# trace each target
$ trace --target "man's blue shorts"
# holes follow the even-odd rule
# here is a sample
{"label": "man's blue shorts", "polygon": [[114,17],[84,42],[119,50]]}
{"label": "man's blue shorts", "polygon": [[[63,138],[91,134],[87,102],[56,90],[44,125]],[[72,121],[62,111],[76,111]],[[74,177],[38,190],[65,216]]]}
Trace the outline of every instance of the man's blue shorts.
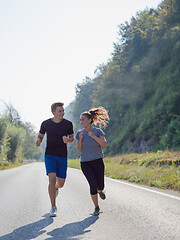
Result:
{"label": "man's blue shorts", "polygon": [[46,173],[47,175],[52,172],[56,173],[56,175],[57,177],[65,179],[66,178],[67,170],[67,158],[60,157],[56,156],[49,155],[45,155],[45,159]]}

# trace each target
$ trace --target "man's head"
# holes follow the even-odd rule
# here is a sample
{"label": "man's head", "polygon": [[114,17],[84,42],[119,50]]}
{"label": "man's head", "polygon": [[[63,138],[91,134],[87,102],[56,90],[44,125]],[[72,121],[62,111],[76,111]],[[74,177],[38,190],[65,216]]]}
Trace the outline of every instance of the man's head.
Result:
{"label": "man's head", "polygon": [[63,107],[64,105],[64,103],[60,102],[56,102],[51,105],[51,109],[52,113],[55,112],[57,107]]}
{"label": "man's head", "polygon": [[51,105],[51,110],[55,118],[59,118],[59,119],[63,118],[64,114],[64,106],[63,108],[64,104],[65,103],[58,102],[56,102]]}

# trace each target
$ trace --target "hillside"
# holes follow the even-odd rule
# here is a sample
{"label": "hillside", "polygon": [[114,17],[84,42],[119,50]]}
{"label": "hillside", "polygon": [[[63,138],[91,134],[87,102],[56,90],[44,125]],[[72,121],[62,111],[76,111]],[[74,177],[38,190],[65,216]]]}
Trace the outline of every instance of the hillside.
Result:
{"label": "hillside", "polygon": [[[76,99],[68,106],[69,110],[68,113],[73,121],[75,126],[75,131],[81,127],[79,124],[79,117],[82,112],[93,107],[103,106],[109,110],[110,118],[109,124],[105,131],[108,143],[108,147],[105,151],[105,155],[114,155],[122,153],[154,151],[167,149],[180,150],[180,2],[177,0],[165,0],[155,9],[147,9],[137,13],[135,17],[132,17],[130,22],[119,25],[118,42],[114,44],[114,50],[112,54],[112,58],[105,64],[100,65],[95,71],[95,75],[93,79],[86,77],[82,84],[76,85]],[[74,142],[69,151],[69,157],[78,157]]]}

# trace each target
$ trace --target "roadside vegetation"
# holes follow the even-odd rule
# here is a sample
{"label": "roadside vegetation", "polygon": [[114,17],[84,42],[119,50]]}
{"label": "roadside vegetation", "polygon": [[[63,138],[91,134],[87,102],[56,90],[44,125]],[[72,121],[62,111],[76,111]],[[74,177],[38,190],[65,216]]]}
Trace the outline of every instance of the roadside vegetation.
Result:
{"label": "roadside vegetation", "polygon": [[[110,157],[104,157],[105,169],[105,175],[112,178],[117,179],[126,180],[130,182],[147,185],[153,187],[157,187],[163,189],[169,189],[180,192],[180,152],[172,152],[168,150],[164,151],[160,151],[148,153],[140,153],[142,154],[134,153],[121,155]],[[80,169],[80,159],[70,159],[69,162],[69,167]]]}
{"label": "roadside vegetation", "polygon": [[13,168],[21,166],[25,164],[26,163],[15,162],[17,163],[0,164],[0,170],[4,170]]}
{"label": "roadside vegetation", "polygon": [[23,162],[25,159],[28,160],[39,160],[42,154],[42,150],[38,148],[35,146],[35,142],[36,134],[31,124],[27,122],[26,123],[22,122],[20,117],[17,111],[12,105],[7,105],[5,102],[4,104],[6,108],[4,112],[0,116],[0,169],[4,169],[10,167],[16,166]]}

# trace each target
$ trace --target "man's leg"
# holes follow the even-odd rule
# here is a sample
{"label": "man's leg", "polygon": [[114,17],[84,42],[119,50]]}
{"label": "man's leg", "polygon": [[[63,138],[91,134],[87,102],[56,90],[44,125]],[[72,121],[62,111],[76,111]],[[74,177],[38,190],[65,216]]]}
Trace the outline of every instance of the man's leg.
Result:
{"label": "man's leg", "polygon": [[56,190],[58,188],[62,188],[64,185],[66,179],[62,178],[56,177]]}
{"label": "man's leg", "polygon": [[57,172],[56,179],[56,189],[61,188],[63,187],[66,179],[67,171],[67,158],[65,158],[57,157],[57,170],[56,174]]}
{"label": "man's leg", "polygon": [[55,202],[56,196],[56,186],[55,188],[56,182],[56,173],[51,172],[51,173],[48,174],[49,178],[49,184],[48,189],[51,203],[52,207],[56,206]]}

